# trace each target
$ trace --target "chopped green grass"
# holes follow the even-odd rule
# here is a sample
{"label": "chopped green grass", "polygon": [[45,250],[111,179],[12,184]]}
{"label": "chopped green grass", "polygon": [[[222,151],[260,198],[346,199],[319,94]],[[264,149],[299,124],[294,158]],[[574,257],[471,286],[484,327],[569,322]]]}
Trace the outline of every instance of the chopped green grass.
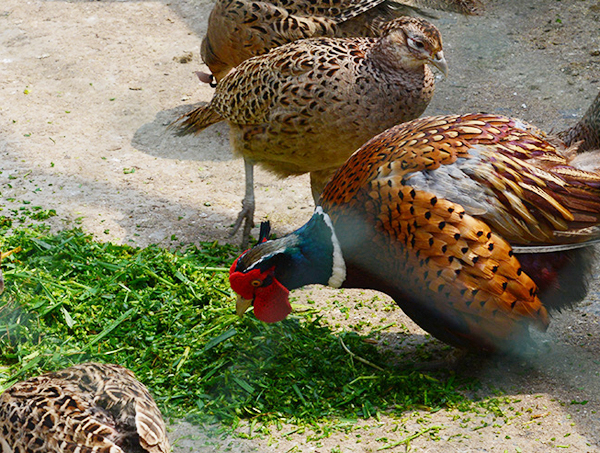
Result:
{"label": "chopped green grass", "polygon": [[234,313],[234,297],[228,286],[228,267],[238,252],[231,247],[208,242],[176,251],[151,246],[144,249],[98,242],[77,228],[51,235],[42,228],[17,227],[8,233],[9,221],[4,228],[0,227],[0,250],[23,249],[3,260],[5,291],[0,300],[0,390],[26,377],[89,360],[118,363],[131,369],[151,390],[163,412],[169,416],[185,416],[203,422],[223,421],[234,424],[241,419],[259,419],[263,422],[313,423],[328,419],[352,419],[375,416],[379,412],[399,413],[415,407],[435,409],[465,405],[464,391],[471,383],[448,374],[416,371],[409,366],[388,368],[389,360],[355,333],[335,333],[312,311],[292,316],[283,322],[270,325],[257,321],[251,313],[240,320]]}

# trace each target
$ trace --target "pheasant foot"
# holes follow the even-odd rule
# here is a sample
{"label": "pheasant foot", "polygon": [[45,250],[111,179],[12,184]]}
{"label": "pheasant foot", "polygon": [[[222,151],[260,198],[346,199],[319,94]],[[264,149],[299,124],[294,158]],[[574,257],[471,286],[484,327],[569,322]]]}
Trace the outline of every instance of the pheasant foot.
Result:
{"label": "pheasant foot", "polygon": [[249,242],[250,232],[254,225],[254,221],[253,221],[255,206],[254,199],[250,200],[244,198],[242,202],[242,209],[239,213],[235,223],[229,236],[234,236],[238,231],[243,222],[244,226],[242,232],[242,238],[241,247],[243,250],[247,249]]}

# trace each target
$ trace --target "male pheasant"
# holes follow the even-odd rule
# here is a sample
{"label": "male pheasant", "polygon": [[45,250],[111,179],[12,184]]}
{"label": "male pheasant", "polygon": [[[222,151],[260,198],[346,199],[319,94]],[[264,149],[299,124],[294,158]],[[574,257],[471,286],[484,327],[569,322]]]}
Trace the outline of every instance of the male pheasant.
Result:
{"label": "male pheasant", "polygon": [[202,75],[201,80],[211,82],[213,77],[218,82],[234,67],[249,58],[266,53],[272,48],[301,39],[317,37],[355,37],[360,36],[379,37],[382,24],[402,15],[409,15],[413,10],[420,11],[420,8],[429,8],[455,12],[467,15],[477,14],[483,9],[479,0],[331,0],[326,1],[288,0],[284,1],[272,0],[263,1],[245,0],[218,0],[208,19],[207,33],[201,44],[201,56],[213,75]]}
{"label": "male pheasant", "polygon": [[145,386],[136,380],[132,372],[118,365],[93,363],[85,363],[56,372],[46,374],[15,384],[0,395],[0,449],[1,453],[32,452],[57,453],[72,452],[120,453],[170,453],[170,448],[163,419],[159,410]]}
{"label": "male pheasant", "polygon": [[416,118],[425,110],[434,93],[434,76],[427,63],[432,64],[445,73],[447,69],[440,33],[435,26],[422,19],[403,17],[386,24],[381,38],[317,38],[299,41],[281,46],[264,55],[252,58],[239,65],[219,83],[210,104],[198,108],[180,118],[180,134],[197,133],[212,124],[225,120],[230,123],[230,135],[234,153],[244,157],[246,166],[246,194],[234,233],[245,220],[243,243],[247,243],[254,213],[253,164],[258,163],[282,177],[310,172],[313,196],[316,200],[332,173],[365,141],[394,124]]}
{"label": "male pheasant", "polygon": [[465,114],[422,118],[390,128],[367,142],[338,170],[324,190],[314,215],[302,228],[278,240],[263,241],[241,255],[230,268],[230,284],[238,296],[239,315],[253,303],[256,318],[270,323],[284,319],[291,312],[288,291],[314,282],[331,286],[374,289],[390,295],[409,317],[440,340],[459,347],[483,351],[512,351],[528,343],[529,325],[545,329],[549,321],[549,311],[573,305],[586,295],[591,255],[589,246],[600,238],[600,172],[578,168],[576,151],[520,120],[492,114]]}

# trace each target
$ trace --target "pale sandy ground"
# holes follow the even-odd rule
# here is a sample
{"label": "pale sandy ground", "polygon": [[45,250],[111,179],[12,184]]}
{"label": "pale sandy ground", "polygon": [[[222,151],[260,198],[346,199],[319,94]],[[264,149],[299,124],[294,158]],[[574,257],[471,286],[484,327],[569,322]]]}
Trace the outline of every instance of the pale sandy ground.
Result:
{"label": "pale sandy ground", "polygon": [[[242,162],[231,157],[225,125],[216,125],[197,137],[175,138],[164,126],[193,104],[210,99],[212,88],[200,85],[192,72],[200,68],[198,50],[212,3],[208,0],[138,1],[0,1],[0,187],[4,216],[27,201],[59,212],[54,221],[55,228],[80,224],[100,239],[140,245],[158,243],[166,246],[203,240],[228,241],[227,232],[238,211],[243,190]],[[371,419],[317,441],[309,441],[309,431],[285,435],[295,427],[273,430],[271,438],[220,438],[218,427],[200,428],[175,423],[172,435],[176,452],[249,451],[372,452],[424,429],[433,429],[410,443],[413,452],[495,452],[600,451],[600,337],[597,284],[581,308],[555,317],[549,332],[537,339],[544,345],[537,356],[524,359],[484,361],[472,356],[458,362],[457,372],[478,376],[485,389],[482,396],[492,396],[490,389],[501,389],[508,399],[502,407],[508,416],[495,419],[487,410],[479,414],[449,411],[408,413],[404,419]],[[509,0],[487,1],[487,14],[472,19],[443,14],[435,22],[442,31],[451,75],[440,82],[428,114],[488,111],[519,116],[547,130],[560,130],[575,122],[600,89],[600,3],[596,0],[533,0],[519,4]],[[313,208],[306,177],[279,181],[261,170],[257,176],[257,219],[270,218],[279,235],[307,221]],[[383,312],[389,301],[376,302],[374,310],[351,310],[351,320],[385,318],[407,326],[417,339],[424,341],[423,333],[396,309]],[[373,295],[314,288],[307,290],[336,320],[341,314],[327,302],[334,296],[353,308],[353,301]],[[394,345],[394,327],[381,336]],[[383,451],[406,451],[405,443]],[[299,302],[308,295],[299,291]]]}

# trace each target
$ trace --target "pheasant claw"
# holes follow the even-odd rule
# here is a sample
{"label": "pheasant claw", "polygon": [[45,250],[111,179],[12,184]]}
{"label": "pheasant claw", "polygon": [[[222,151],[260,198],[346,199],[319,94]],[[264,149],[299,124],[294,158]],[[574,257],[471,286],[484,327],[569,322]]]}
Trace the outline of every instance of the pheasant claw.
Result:
{"label": "pheasant claw", "polygon": [[253,220],[255,207],[254,200],[247,200],[245,197],[242,203],[242,209],[239,213],[235,223],[230,233],[230,237],[234,236],[238,232],[243,222],[244,226],[242,232],[242,237],[241,248],[245,250],[248,247],[250,234],[251,229],[254,227],[254,222]]}

